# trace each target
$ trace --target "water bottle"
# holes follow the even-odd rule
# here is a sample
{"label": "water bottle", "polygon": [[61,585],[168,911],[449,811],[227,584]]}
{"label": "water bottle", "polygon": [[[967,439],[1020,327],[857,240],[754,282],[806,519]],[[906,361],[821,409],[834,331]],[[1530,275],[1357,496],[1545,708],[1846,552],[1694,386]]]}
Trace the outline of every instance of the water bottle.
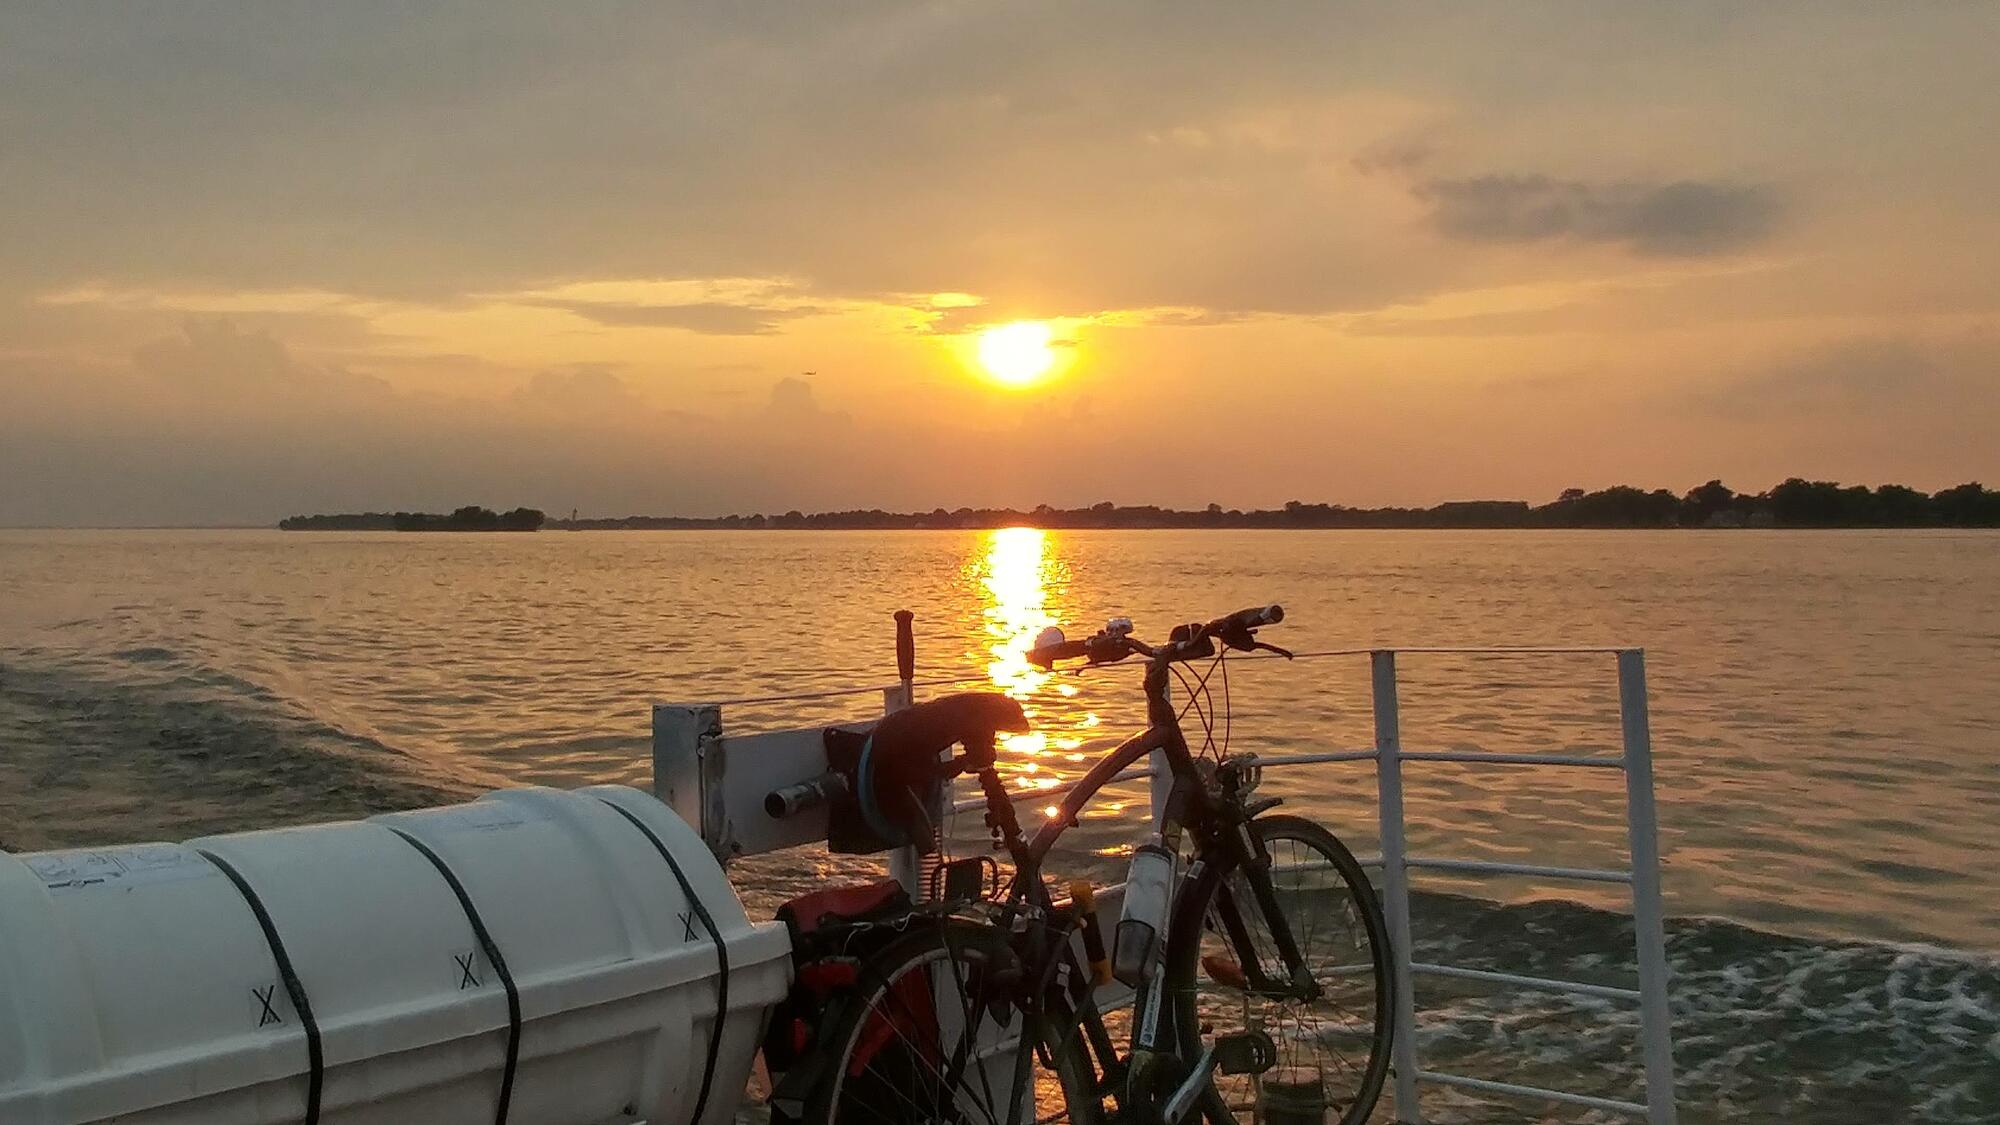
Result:
{"label": "water bottle", "polygon": [[1116,931],[1112,964],[1113,977],[1131,987],[1139,988],[1150,975],[1158,958],[1172,896],[1176,859],[1159,834],[1154,834],[1135,849],[1129,866],[1121,916]]}

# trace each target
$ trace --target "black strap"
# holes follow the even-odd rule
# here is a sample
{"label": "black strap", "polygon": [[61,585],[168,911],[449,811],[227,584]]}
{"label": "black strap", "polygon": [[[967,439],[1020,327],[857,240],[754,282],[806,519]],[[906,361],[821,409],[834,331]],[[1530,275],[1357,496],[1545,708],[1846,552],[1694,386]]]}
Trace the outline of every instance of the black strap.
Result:
{"label": "black strap", "polygon": [[437,853],[416,837],[398,828],[384,825],[393,833],[408,843],[427,859],[445,880],[456,897],[481,949],[505,991],[509,1021],[504,1067],[495,1116],[496,1125],[506,1125],[509,1116],[512,1085],[516,1074],[522,1025],[521,1009],[518,989],[502,955],[461,881]]}
{"label": "black strap", "polygon": [[717,1010],[713,1021],[706,1062],[690,1125],[699,1125],[709,1096],[728,1008],[729,965],[727,947],[708,909],[695,892],[684,872],[662,840],[640,818],[618,804],[599,797],[606,804],[636,827],[647,838],[670,869],[692,911],[709,931],[718,958]]}
{"label": "black strap", "polygon": [[262,930],[284,986],[305,1033],[309,1066],[304,1125],[318,1125],[324,1070],[324,1062],[320,1032],[304,987],[296,972],[269,913],[246,879],[230,864],[212,852],[199,849],[200,853],[230,879],[252,911]]}

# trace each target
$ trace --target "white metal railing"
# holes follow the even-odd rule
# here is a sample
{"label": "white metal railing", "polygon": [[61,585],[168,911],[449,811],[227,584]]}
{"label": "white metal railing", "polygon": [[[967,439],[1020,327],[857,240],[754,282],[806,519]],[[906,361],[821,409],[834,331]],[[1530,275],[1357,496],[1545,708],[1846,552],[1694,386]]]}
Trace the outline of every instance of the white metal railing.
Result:
{"label": "white metal railing", "polygon": [[[1373,761],[1376,768],[1381,854],[1360,861],[1381,872],[1382,896],[1395,966],[1393,1068],[1397,1121],[1421,1125],[1418,1084],[1446,1085],[1485,1093],[1551,1101],[1645,1118],[1651,1125],[1675,1125],[1676,1114],[1653,771],[1643,649],[1572,647],[1444,647],[1332,650],[1297,654],[1300,659],[1366,657],[1370,666],[1374,748],[1258,757],[1265,769]],[[1411,932],[1409,874],[1412,870],[1630,884],[1639,987],[1635,989],[1416,961]],[[1632,1102],[1425,1069],[1417,1053],[1415,977],[1428,976],[1633,1003],[1639,1006],[1645,1101]],[[1410,760],[1500,767],[1618,769],[1624,772],[1630,868],[1625,870],[1580,868],[1409,854],[1402,765]],[[1442,654],[1494,659],[1596,654],[1616,660],[1622,752],[1618,756],[1403,750],[1401,743],[1397,655]],[[658,795],[698,829],[722,859],[824,840],[825,812],[775,820],[762,812],[762,797],[773,788],[817,776],[826,769],[822,727],[724,737],[721,707],[880,694],[885,715],[910,705],[917,687],[956,686],[987,682],[985,677],[916,680],[905,661],[902,679],[889,685],[759,697],[696,705],[656,705],[654,712],[654,781]],[[1150,765],[1126,770],[1116,780],[1149,779],[1155,824],[1172,783],[1157,753]],[[888,870],[915,894],[921,894],[919,860],[913,849],[890,853]],[[1015,800],[1043,799],[1074,789],[1072,783],[1017,790]],[[983,797],[952,801],[954,812],[978,809]]]}

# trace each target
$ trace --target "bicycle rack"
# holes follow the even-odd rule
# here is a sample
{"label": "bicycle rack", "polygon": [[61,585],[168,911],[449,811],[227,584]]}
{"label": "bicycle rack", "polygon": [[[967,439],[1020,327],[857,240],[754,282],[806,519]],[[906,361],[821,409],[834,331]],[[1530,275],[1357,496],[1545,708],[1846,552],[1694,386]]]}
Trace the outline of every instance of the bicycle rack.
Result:
{"label": "bicycle rack", "polygon": [[[1297,654],[1301,660],[1367,657],[1370,669],[1374,736],[1373,749],[1259,756],[1265,769],[1368,761],[1376,765],[1381,856],[1361,858],[1364,866],[1381,870],[1383,899],[1395,965],[1396,1034],[1392,1046],[1392,1078],[1398,1122],[1422,1125],[1417,1086],[1435,1084],[1512,1097],[1540,1099],[1643,1118],[1651,1125],[1673,1125],[1677,1121],[1644,650],[1618,647],[1408,647],[1321,651]],[[1639,985],[1632,989],[1419,962],[1413,959],[1408,875],[1412,869],[1471,875],[1520,876],[1630,885]],[[1422,975],[1637,1003],[1646,1101],[1631,1102],[1430,1070],[1423,1067],[1416,1048],[1415,977]],[[1630,869],[1588,869],[1410,855],[1407,848],[1402,764],[1413,761],[1547,768],[1615,769],[1624,771]],[[880,693],[885,715],[912,703],[917,689],[990,683],[984,675],[917,681],[906,648],[899,646],[899,679],[887,685],[774,695],[694,705],[655,704],[652,723],[656,794],[698,829],[723,861],[824,840],[824,812],[774,820],[762,811],[763,796],[773,788],[816,777],[826,769],[821,726],[725,737],[720,716],[724,706],[820,700]],[[1613,656],[1618,680],[1622,752],[1615,756],[1404,750],[1401,744],[1397,657],[1431,654],[1519,660],[1558,655]],[[1157,754],[1150,766],[1128,770],[1120,779],[1149,778],[1155,819],[1170,785]],[[889,855],[888,870],[918,895],[920,866],[913,850],[902,849]],[[1073,788],[1068,784],[1018,792],[1017,801],[1043,800]],[[1120,886],[1100,892],[1100,914],[1115,920]],[[976,809],[984,802],[976,797],[953,802],[955,812]]]}

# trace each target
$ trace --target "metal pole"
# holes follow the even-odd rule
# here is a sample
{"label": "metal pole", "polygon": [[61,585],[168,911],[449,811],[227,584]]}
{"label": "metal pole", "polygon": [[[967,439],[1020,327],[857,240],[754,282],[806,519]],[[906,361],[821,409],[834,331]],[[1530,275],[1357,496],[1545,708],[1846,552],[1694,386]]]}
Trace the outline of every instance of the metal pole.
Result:
{"label": "metal pole", "polygon": [[1643,650],[1633,649],[1618,652],[1619,695],[1627,794],[1634,925],[1637,949],[1647,1113],[1649,1125],[1676,1125],[1676,1112],[1659,850],[1644,655]]}
{"label": "metal pole", "polygon": [[[1149,800],[1151,808],[1151,832],[1161,832],[1172,787],[1171,770],[1163,750],[1157,749],[1148,754],[1149,784]],[[1171,683],[1162,688],[1166,698],[1171,700]]]}
{"label": "metal pole", "polygon": [[[894,615],[896,630],[896,650],[899,683],[883,689],[883,707],[885,716],[909,707],[913,702],[914,661],[913,616],[909,610],[899,610]],[[901,884],[913,900],[921,901],[925,891],[921,884],[921,859],[915,847],[901,847],[892,850],[888,856],[887,867],[889,874]]]}
{"label": "metal pole", "polygon": [[1371,653],[1371,665],[1384,902],[1393,954],[1394,1026],[1392,1053],[1397,1122],[1421,1125],[1422,1117],[1417,1098],[1418,1064],[1415,1045],[1415,1014],[1412,948],[1395,655],[1394,650],[1376,650]]}
{"label": "metal pole", "polygon": [[722,736],[721,706],[714,704],[656,704],[653,709],[654,793],[702,836],[719,861],[726,865],[736,856],[733,828],[728,818],[723,786],[726,767]]}

